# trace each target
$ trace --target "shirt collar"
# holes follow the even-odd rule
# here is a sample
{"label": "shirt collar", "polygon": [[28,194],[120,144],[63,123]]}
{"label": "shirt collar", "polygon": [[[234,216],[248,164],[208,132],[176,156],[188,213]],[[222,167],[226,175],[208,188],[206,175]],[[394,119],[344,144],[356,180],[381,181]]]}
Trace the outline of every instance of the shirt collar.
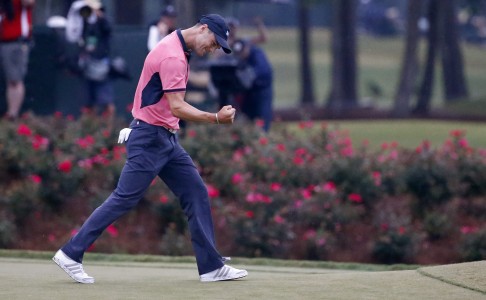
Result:
{"label": "shirt collar", "polygon": [[185,55],[187,60],[189,61],[191,57],[191,52],[188,48],[184,39],[181,32],[181,29],[177,29],[176,31],[179,39],[182,45],[183,49]]}

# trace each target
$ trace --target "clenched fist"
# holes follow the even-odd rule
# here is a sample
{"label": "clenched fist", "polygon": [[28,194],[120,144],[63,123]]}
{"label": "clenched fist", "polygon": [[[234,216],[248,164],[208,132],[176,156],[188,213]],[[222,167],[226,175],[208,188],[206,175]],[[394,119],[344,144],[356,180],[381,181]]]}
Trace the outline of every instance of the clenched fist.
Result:
{"label": "clenched fist", "polygon": [[225,105],[227,106],[222,107],[218,113],[217,114],[217,122],[218,120],[220,124],[231,124],[233,123],[236,111],[237,110],[230,105]]}

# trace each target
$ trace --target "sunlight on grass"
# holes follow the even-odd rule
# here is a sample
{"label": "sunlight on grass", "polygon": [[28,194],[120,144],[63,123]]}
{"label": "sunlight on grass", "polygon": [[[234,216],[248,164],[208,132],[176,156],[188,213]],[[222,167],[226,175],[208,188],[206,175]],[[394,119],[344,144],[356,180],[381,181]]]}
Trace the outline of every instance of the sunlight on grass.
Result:
{"label": "sunlight on grass", "polygon": [[[413,149],[420,145],[422,141],[428,140],[433,147],[441,146],[449,137],[450,130],[465,130],[467,139],[472,147],[479,148],[486,148],[486,124],[482,123],[454,122],[413,120],[404,120],[388,121],[330,121],[326,122],[330,130],[338,130],[347,131],[353,142],[353,147],[360,147],[364,142],[369,143],[370,150],[378,150],[383,143],[398,142],[399,146],[408,149]],[[297,123],[293,125],[296,131]],[[319,126],[314,127],[319,128]]]}

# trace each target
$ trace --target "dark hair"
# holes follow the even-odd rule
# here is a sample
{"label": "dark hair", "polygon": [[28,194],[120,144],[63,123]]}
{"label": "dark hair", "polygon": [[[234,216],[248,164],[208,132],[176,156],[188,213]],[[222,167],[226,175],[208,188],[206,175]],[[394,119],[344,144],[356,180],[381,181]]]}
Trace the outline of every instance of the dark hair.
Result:
{"label": "dark hair", "polygon": [[93,11],[91,7],[87,5],[84,6],[79,9],[79,14],[81,15],[85,14],[87,15],[91,15],[92,11]]}
{"label": "dark hair", "polygon": [[177,12],[174,7],[175,6],[169,5],[163,9],[160,15],[163,17],[177,17]]}
{"label": "dark hair", "polygon": [[1,0],[0,3],[0,11],[4,11],[6,13],[7,19],[11,21],[12,20],[14,19],[14,13],[13,2],[10,0]]}

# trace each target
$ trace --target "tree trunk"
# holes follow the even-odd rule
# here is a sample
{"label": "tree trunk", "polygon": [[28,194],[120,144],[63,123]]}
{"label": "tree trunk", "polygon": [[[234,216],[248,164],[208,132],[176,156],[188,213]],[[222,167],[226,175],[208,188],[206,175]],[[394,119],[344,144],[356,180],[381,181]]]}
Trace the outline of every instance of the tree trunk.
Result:
{"label": "tree trunk", "polygon": [[[172,1],[178,13],[177,22],[177,26],[183,28],[187,28],[192,26],[196,24],[196,23],[202,15],[210,13],[208,10],[208,2],[204,1],[192,0],[179,0],[175,1]],[[224,1],[220,0],[223,3],[220,5],[224,5]]]}
{"label": "tree trunk", "polygon": [[357,4],[356,0],[333,0],[333,17],[332,40],[332,73],[331,90],[329,98],[328,106],[331,111],[338,114],[342,113],[345,109],[357,106],[357,91],[356,84],[357,80],[356,57],[356,17]]}
{"label": "tree trunk", "polygon": [[115,19],[117,24],[126,25],[134,25],[142,23],[142,7],[138,1],[127,1],[122,5],[116,2],[115,9]]}
{"label": "tree trunk", "polygon": [[435,62],[437,54],[437,48],[439,41],[439,30],[440,32],[439,16],[440,0],[429,0],[427,15],[429,23],[429,30],[427,34],[428,48],[427,52],[426,65],[423,77],[418,96],[418,98],[414,113],[421,114],[428,114],[430,107],[430,103],[434,84],[435,70]]}
{"label": "tree trunk", "polygon": [[195,7],[195,1],[193,0],[177,0],[179,1],[175,1],[175,6],[176,10],[178,13],[177,22],[177,26],[183,28],[187,28],[194,25],[198,19],[198,18]]}
{"label": "tree trunk", "polygon": [[417,49],[419,37],[418,21],[420,17],[422,5],[422,0],[408,0],[407,17],[406,38],[404,54],[402,58],[400,77],[395,97],[395,101],[393,115],[397,117],[405,117],[409,115],[410,109],[410,99],[415,87],[418,67],[417,62]]}
{"label": "tree trunk", "polygon": [[313,83],[312,68],[311,69],[310,40],[309,35],[310,31],[309,16],[309,5],[306,0],[299,0],[298,3],[299,7],[298,8],[299,19],[298,17],[300,36],[300,44],[301,66],[301,94],[301,103],[306,106],[314,106],[315,102]]}
{"label": "tree trunk", "polygon": [[454,0],[442,0],[441,3],[442,8],[440,20],[443,36],[441,46],[443,73],[444,95],[447,102],[457,101],[468,97],[468,94],[464,72],[464,67],[462,55],[459,43],[459,38],[455,2]]}

